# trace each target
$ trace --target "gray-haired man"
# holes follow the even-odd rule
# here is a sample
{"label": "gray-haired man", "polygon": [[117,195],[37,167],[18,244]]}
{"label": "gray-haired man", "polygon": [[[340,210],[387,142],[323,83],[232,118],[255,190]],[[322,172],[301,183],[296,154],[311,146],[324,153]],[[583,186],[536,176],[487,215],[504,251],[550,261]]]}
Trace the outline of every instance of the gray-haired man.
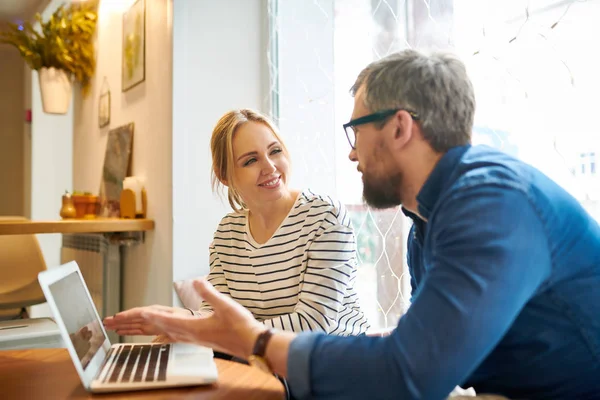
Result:
{"label": "gray-haired man", "polygon": [[498,393],[513,398],[543,399],[556,398],[600,398],[600,228],[571,195],[531,166],[493,149],[470,145],[475,107],[474,93],[463,64],[452,56],[437,54],[429,56],[408,49],[373,63],[362,71],[352,89],[356,101],[351,121],[344,126],[351,147],[350,156],[362,173],[365,201],[376,208],[400,206],[414,222],[409,238],[408,257],[413,292],[411,309],[399,320],[397,328],[388,337],[335,337],[317,333],[299,334],[269,331],[233,300],[220,294],[204,281],[196,284],[202,296],[213,305],[215,312],[211,317],[197,318],[153,312],[142,316],[163,329],[171,339],[208,344],[286,376],[295,397],[322,399],[442,399],[457,385],[473,386],[478,392]]}

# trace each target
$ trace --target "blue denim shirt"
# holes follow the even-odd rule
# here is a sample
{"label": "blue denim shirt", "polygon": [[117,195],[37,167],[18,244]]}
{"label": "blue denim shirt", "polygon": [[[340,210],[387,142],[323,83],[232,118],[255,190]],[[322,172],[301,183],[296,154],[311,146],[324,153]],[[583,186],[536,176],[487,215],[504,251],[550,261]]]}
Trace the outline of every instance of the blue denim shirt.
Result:
{"label": "blue denim shirt", "polygon": [[502,394],[513,399],[587,399],[600,398],[600,227],[572,196],[536,169],[499,151],[483,146],[452,148],[442,157],[417,196],[419,213],[427,222],[405,211],[414,221],[408,243],[408,260],[413,291],[412,304],[392,334],[385,338],[351,337],[344,338],[309,333],[300,335],[291,343],[288,361],[288,377],[292,392],[297,398],[334,399],[443,399],[457,385],[474,387],[477,392]]}

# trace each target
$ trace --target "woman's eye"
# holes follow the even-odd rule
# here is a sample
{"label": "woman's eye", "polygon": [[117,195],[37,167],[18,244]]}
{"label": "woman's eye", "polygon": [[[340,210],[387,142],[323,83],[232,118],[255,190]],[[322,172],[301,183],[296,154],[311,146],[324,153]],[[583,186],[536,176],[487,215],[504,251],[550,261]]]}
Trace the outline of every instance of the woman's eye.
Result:
{"label": "woman's eye", "polygon": [[276,148],[277,149],[273,149],[271,153],[272,155],[277,154],[282,152],[282,149]]}
{"label": "woman's eye", "polygon": [[244,166],[248,166],[252,164],[252,163],[256,161],[254,158],[251,158],[247,160],[243,165]]}

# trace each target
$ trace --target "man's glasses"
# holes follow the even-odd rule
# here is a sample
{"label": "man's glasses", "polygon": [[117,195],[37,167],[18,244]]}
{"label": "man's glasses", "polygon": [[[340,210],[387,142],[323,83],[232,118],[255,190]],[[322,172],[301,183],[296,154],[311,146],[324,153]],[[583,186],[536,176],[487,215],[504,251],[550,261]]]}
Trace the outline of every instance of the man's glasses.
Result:
{"label": "man's glasses", "polygon": [[356,132],[355,127],[361,125],[369,123],[381,121],[393,115],[397,112],[402,110],[408,112],[414,120],[419,120],[419,115],[415,112],[401,108],[397,109],[393,109],[385,110],[377,112],[358,118],[354,119],[343,125],[348,141],[353,150],[355,148],[356,136]]}

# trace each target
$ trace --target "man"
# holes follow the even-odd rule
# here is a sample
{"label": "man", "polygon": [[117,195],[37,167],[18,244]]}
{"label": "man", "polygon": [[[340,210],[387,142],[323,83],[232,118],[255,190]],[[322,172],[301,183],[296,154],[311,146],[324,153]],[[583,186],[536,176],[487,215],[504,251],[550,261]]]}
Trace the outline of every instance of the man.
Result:
{"label": "man", "polygon": [[408,257],[413,293],[411,306],[388,337],[335,337],[314,333],[299,334],[266,331],[247,311],[203,281],[196,282],[199,293],[215,308],[213,316],[196,318],[153,311],[140,313],[137,324],[159,326],[171,339],[208,345],[251,361],[288,378],[294,397],[322,399],[442,399],[457,385],[473,386],[477,392],[494,393],[513,398],[541,399],[560,398],[600,398],[600,228],[575,199],[536,169],[491,148],[470,146],[475,106],[474,92],[462,62],[442,53],[426,56],[409,49],[373,63],[360,73],[351,91],[356,98],[351,121],[344,126],[352,148],[350,158],[362,174],[365,201],[377,209],[400,205],[414,223],[409,236]]}

